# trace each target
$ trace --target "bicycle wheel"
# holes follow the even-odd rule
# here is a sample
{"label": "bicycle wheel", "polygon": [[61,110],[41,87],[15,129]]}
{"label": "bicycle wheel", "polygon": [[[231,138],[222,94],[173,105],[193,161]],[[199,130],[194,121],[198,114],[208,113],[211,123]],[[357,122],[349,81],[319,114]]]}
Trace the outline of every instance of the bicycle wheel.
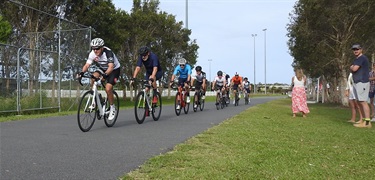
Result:
{"label": "bicycle wheel", "polygon": [[[180,104],[178,100],[178,96],[181,94],[178,92],[177,92],[175,98],[175,112],[177,116],[179,116],[181,112],[181,108]],[[178,110],[177,107],[177,106],[180,106]]]}
{"label": "bicycle wheel", "polygon": [[184,109],[184,113],[187,114],[188,114],[190,103],[186,103],[187,101],[186,102],[187,98],[191,98],[185,94],[184,99],[185,104]]}
{"label": "bicycle wheel", "polygon": [[245,99],[244,97],[245,101],[246,106],[249,102],[249,98],[247,93],[245,93]]}
{"label": "bicycle wheel", "polygon": [[90,130],[94,124],[96,117],[97,106],[92,107],[93,104],[97,104],[95,102],[95,98],[92,91],[88,91],[86,92],[85,92],[81,99],[79,104],[78,109],[77,117],[78,125],[81,131],[86,132]]}
{"label": "bicycle wheel", "polygon": [[223,110],[226,105],[225,99],[226,98],[222,97],[220,102],[221,106],[221,110],[222,108]]}
{"label": "bicycle wheel", "polygon": [[238,106],[239,97],[238,96],[238,92],[236,92],[235,95],[235,106]]}
{"label": "bicycle wheel", "polygon": [[146,110],[148,110],[145,100],[144,93],[143,91],[142,91],[137,94],[135,103],[134,107],[135,117],[138,124],[142,124],[144,122],[146,114]]}
{"label": "bicycle wheel", "polygon": [[155,121],[159,120],[161,114],[162,108],[162,101],[161,96],[159,92],[157,92],[154,94],[154,98],[155,96],[158,100],[157,103],[153,103],[152,106],[152,116],[154,120]]}
{"label": "bicycle wheel", "polygon": [[201,93],[200,92],[198,99],[200,110],[203,111],[204,107],[205,101],[206,100],[202,99],[203,94]]}
{"label": "bicycle wheel", "polygon": [[193,105],[194,103],[193,107],[193,111],[196,112],[198,108],[199,102],[198,100],[200,99],[195,97],[198,97],[198,93],[196,91],[193,98]]}
{"label": "bicycle wheel", "polygon": [[116,91],[113,91],[114,100],[113,101],[115,108],[115,116],[113,120],[109,121],[108,119],[110,107],[110,104],[108,100],[108,96],[106,102],[107,102],[106,106],[107,108],[105,112],[104,119],[104,121],[107,127],[112,127],[115,123],[117,120],[118,115],[119,111],[120,102],[119,101],[118,95]]}
{"label": "bicycle wheel", "polygon": [[221,100],[220,95],[218,92],[216,96],[216,101],[215,106],[216,104],[216,109],[219,110],[221,105]]}

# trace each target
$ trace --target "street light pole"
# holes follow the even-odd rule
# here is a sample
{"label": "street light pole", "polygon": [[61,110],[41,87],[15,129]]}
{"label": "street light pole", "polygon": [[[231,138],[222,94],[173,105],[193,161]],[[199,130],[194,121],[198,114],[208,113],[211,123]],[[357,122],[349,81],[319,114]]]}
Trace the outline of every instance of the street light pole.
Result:
{"label": "street light pole", "polygon": [[254,39],[254,95],[256,92],[256,68],[255,53],[255,36],[256,38],[257,34],[252,34],[252,36]]}
{"label": "street light pole", "polygon": [[188,0],[186,0],[186,18],[185,16],[186,20],[184,21],[186,21],[185,24],[185,28],[188,29]]}
{"label": "street light pole", "polygon": [[267,90],[266,77],[266,33],[267,29],[265,29],[267,28],[263,29],[264,33],[264,68],[265,68],[264,72],[264,76],[265,80],[264,78],[265,86],[265,94],[267,94]]}

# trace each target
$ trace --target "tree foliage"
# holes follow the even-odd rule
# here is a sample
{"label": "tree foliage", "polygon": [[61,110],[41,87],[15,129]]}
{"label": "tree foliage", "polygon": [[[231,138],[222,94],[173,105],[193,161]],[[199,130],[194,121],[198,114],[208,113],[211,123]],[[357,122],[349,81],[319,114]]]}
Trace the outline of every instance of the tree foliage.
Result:
{"label": "tree foliage", "polygon": [[12,32],[11,24],[8,21],[4,20],[2,16],[0,14],[0,43],[6,43],[6,42],[11,34]]}
{"label": "tree foliage", "polygon": [[[159,10],[159,0],[134,0],[131,12],[127,12],[120,9],[116,9],[111,0],[60,0],[56,1],[40,0],[19,0],[17,3],[8,1],[0,2],[3,7],[8,7],[0,11],[10,23],[15,32],[13,36],[9,38],[14,45],[26,47],[32,49],[36,49],[38,40],[44,42],[43,47],[50,47],[52,42],[56,44],[58,33],[56,33],[59,27],[65,29],[73,28],[65,24],[61,24],[58,20],[71,22],[93,28],[91,38],[99,37],[105,39],[105,45],[111,48],[120,60],[122,74],[121,79],[124,83],[126,78],[131,77],[138,57],[138,48],[144,45],[149,46],[158,56],[161,62],[161,66],[165,72],[164,76],[166,80],[176,64],[176,59],[180,57],[186,58],[190,64],[195,65],[198,56],[197,51],[199,47],[195,40],[190,40],[191,30],[183,28],[182,22],[177,22],[174,16]],[[86,54],[89,47],[89,40],[83,43],[89,35],[85,35],[72,33],[61,38],[61,55],[63,59],[61,63],[65,72],[79,71],[83,65],[87,55],[82,54]],[[39,62],[31,59],[30,61],[22,63],[32,70],[29,76],[37,80],[39,69]],[[40,33],[46,31],[54,31],[49,38],[45,37],[42,39],[31,38],[31,35],[19,35],[34,32]],[[72,78],[72,74],[66,73],[62,76],[68,78]],[[48,13],[49,15],[39,12],[41,11]],[[52,71],[45,67],[46,71]],[[82,38],[82,42],[77,40]],[[56,45],[53,49],[58,49]]]}
{"label": "tree foliage", "polygon": [[368,55],[374,51],[374,39],[375,35],[372,29],[374,24],[375,2],[370,0],[360,0],[356,1],[342,0],[300,0],[294,5],[294,10],[290,15],[290,24],[287,25],[289,39],[288,44],[291,55],[295,58],[292,66],[303,68],[308,75],[313,78],[321,77],[325,81],[331,84],[331,87],[339,87],[340,91],[338,93],[335,88],[331,88],[332,94],[328,100],[332,102],[340,102],[345,104],[344,89],[349,71],[349,67],[354,58],[350,48],[352,44],[359,43],[363,45]]}

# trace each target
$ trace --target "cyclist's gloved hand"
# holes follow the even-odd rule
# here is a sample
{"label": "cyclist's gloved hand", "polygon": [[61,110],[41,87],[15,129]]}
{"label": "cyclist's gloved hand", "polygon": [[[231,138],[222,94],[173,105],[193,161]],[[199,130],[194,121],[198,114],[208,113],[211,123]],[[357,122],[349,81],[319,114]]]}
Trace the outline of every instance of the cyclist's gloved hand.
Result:
{"label": "cyclist's gloved hand", "polygon": [[105,79],[109,78],[107,77],[109,76],[105,73],[101,76]]}
{"label": "cyclist's gloved hand", "polygon": [[78,75],[78,77],[82,77],[84,74],[84,72],[80,72]]}

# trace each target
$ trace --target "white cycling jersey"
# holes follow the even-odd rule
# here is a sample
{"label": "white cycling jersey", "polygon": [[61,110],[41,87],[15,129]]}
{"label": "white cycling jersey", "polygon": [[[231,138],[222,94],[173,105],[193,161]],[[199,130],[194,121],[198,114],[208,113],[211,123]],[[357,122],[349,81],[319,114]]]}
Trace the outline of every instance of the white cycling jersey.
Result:
{"label": "white cycling jersey", "polygon": [[93,50],[90,52],[87,60],[86,63],[91,64],[95,63],[96,65],[105,71],[108,69],[108,63],[114,63],[114,69],[116,69],[120,67],[120,64],[115,54],[109,48],[104,46],[103,52],[101,56],[96,56]]}
{"label": "white cycling jersey", "polygon": [[249,89],[250,87],[250,82],[249,81],[245,81],[243,82],[243,86],[245,89]]}
{"label": "white cycling jersey", "polygon": [[220,79],[219,76],[216,76],[214,80],[215,81],[217,86],[223,86],[224,84],[225,78],[223,75]]}

